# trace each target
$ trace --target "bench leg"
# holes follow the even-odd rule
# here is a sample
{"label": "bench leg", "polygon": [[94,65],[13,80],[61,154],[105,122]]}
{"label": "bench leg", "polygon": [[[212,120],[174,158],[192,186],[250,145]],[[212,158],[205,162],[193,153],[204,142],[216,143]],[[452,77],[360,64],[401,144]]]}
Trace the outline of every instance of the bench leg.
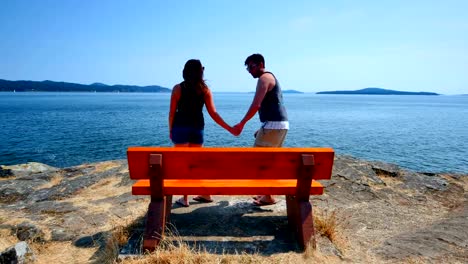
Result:
{"label": "bench leg", "polygon": [[172,195],[167,195],[169,196],[165,196],[166,200],[165,217],[166,217],[165,222],[166,220],[166,224],[170,222],[170,218],[172,206]]}
{"label": "bench leg", "polygon": [[143,251],[154,251],[158,245],[163,236],[165,227],[165,219],[166,219],[165,215],[166,211],[166,198],[157,200],[157,199],[152,200],[150,204],[149,204],[146,222],[146,226],[145,231],[143,245]]}
{"label": "bench leg", "polygon": [[313,221],[312,204],[308,201],[299,201],[296,196],[286,196],[287,211],[288,219],[288,223],[295,233],[300,248],[304,250],[310,245],[314,248],[316,248],[315,235]]}

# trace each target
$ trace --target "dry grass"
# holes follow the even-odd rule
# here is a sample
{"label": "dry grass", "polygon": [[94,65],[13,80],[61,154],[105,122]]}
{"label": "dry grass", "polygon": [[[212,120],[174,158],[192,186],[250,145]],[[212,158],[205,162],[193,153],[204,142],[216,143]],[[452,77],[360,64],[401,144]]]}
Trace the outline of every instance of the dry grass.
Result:
{"label": "dry grass", "polygon": [[[235,254],[212,254],[203,249],[189,246],[186,242],[182,241],[182,237],[168,231],[160,246],[157,250],[149,254],[139,256],[133,259],[125,259],[119,262],[129,264],[158,263],[170,264],[189,263],[197,264],[214,263],[232,264],[243,263],[261,264],[288,263],[324,263],[341,262],[337,257],[325,256],[320,255],[320,253],[310,249],[303,253],[292,252],[276,254],[268,256],[257,254],[253,254],[242,252]],[[44,243],[36,242],[32,242],[31,246],[37,257],[37,263],[117,263],[116,259],[120,248],[127,243],[130,235],[143,228],[143,217],[140,217],[136,220],[129,223],[115,222],[113,229],[105,234],[93,247],[84,248],[75,247],[71,242],[50,242]],[[334,243],[342,240],[341,229],[341,221],[336,211],[325,211],[323,212],[316,212],[315,221],[316,229],[318,235],[326,236]],[[3,239],[5,246],[14,244],[14,237],[9,236],[7,240]]]}
{"label": "dry grass", "polygon": [[2,221],[0,224],[2,224],[6,226],[10,225],[11,226],[15,226],[21,223],[26,222],[30,222],[30,219],[23,217],[23,216],[20,211],[18,214],[14,214],[13,212],[4,212],[0,211],[0,218]]}
{"label": "dry grass", "polygon": [[321,211],[316,211],[314,215],[314,226],[317,233],[322,236],[326,237],[343,253],[344,253],[348,240],[344,232],[349,223],[348,220],[350,216],[339,215],[336,210],[325,210]]}
{"label": "dry grass", "polygon": [[0,182],[3,181],[11,180],[17,178],[13,175],[8,175],[10,176],[4,176],[0,177]]}
{"label": "dry grass", "polygon": [[4,203],[5,204],[10,204],[18,201],[24,199],[24,195],[12,194],[8,195],[5,196],[3,194],[0,201],[0,204]]}
{"label": "dry grass", "polygon": [[82,189],[77,193],[75,193],[75,196],[69,199],[73,203],[78,206],[85,203],[89,204],[94,201],[111,197],[115,197],[119,195],[123,194],[129,191],[128,186],[123,186],[117,187],[121,180],[120,178],[116,177],[110,177],[101,180],[90,186],[86,188]]}
{"label": "dry grass", "polygon": [[68,242],[49,242],[47,243],[31,243],[30,245],[36,257],[36,262],[34,263],[41,264],[56,264],[83,263],[90,263],[90,260],[95,252],[97,248],[81,248],[75,247],[72,243]]}
{"label": "dry grass", "polygon": [[422,264],[427,262],[422,259],[423,258],[418,259],[414,258],[408,258],[410,259],[406,259],[405,262],[408,264]]}
{"label": "dry grass", "polygon": [[127,225],[123,226],[115,226],[109,233],[110,235],[104,238],[104,241],[96,242],[96,244],[100,244],[100,248],[95,259],[95,263],[114,263],[114,261],[117,257],[120,249],[127,243],[132,233],[136,233],[136,229],[140,229],[143,228],[143,218],[140,218]]}
{"label": "dry grass", "polygon": [[337,215],[336,211],[328,211],[324,210],[326,211],[319,212],[314,215],[314,224],[316,231],[318,231],[321,235],[326,237],[328,238],[333,242],[337,240],[338,234],[338,226],[339,224]]}
{"label": "dry grass", "polygon": [[121,165],[114,163],[116,162],[110,161],[106,161],[98,163],[95,165],[95,169],[93,173],[109,171],[109,170],[120,166]]}
{"label": "dry grass", "polygon": [[176,236],[172,236],[168,235],[162,240],[160,245],[155,251],[143,256],[132,258],[127,258],[118,263],[129,264],[148,264],[152,263],[161,264],[219,264],[217,263],[230,264],[246,263],[257,264],[268,264],[297,263],[295,264],[316,262],[317,263],[326,263],[325,258],[319,257],[313,260],[315,254],[302,254],[294,253],[280,254],[269,256],[264,256],[257,254],[250,254],[242,252],[235,254],[211,254],[204,249],[196,250],[192,248],[182,241]]}
{"label": "dry grass", "polygon": [[19,242],[16,236],[12,235],[12,234],[11,230],[7,229],[0,229],[0,252],[1,252],[7,248],[8,248],[13,245],[14,245],[18,242]]}
{"label": "dry grass", "polygon": [[138,231],[142,231],[144,227],[144,222],[145,218],[141,217],[132,222],[131,223],[124,226],[117,226],[112,229],[111,234],[111,239],[113,240],[112,244],[113,243],[121,247],[127,243],[131,235],[138,232]]}
{"label": "dry grass", "polygon": [[114,263],[116,258],[117,258],[119,251],[120,245],[117,237],[116,237],[113,232],[110,237],[104,238],[104,241],[99,242],[101,243],[101,244],[99,249],[94,259],[95,264],[96,263]]}
{"label": "dry grass", "polygon": [[380,172],[382,171],[377,171],[376,174],[376,176],[380,178],[385,184],[385,186],[382,186],[378,185],[374,187],[377,187],[382,188],[386,186],[394,186],[402,183],[403,181],[401,177],[390,175],[388,173]]}
{"label": "dry grass", "polygon": [[42,185],[35,188],[33,189],[36,190],[47,188],[50,188],[59,184],[63,179],[62,175],[58,174],[54,174],[51,178],[50,181]]}
{"label": "dry grass", "polygon": [[[118,263],[131,264],[147,264],[151,263],[164,264],[206,264],[217,263],[230,264],[245,263],[258,264],[291,263],[301,264],[302,263],[333,263],[342,261],[338,257],[328,256],[323,256],[319,253],[310,247],[304,253],[295,253],[295,252],[276,254],[269,256],[240,252],[236,254],[213,254],[204,249],[189,246],[180,236],[173,231],[167,230],[166,234],[157,249],[153,252],[144,255],[126,258],[118,261]],[[337,211],[329,211],[319,212],[314,218],[317,234],[329,238],[332,243],[344,246],[345,238],[341,236],[342,224],[345,222],[338,216]],[[101,259],[102,263],[106,263],[118,254],[117,249],[126,243],[130,235],[136,231],[133,230],[143,228],[142,218],[127,226],[114,228],[111,238]]]}
{"label": "dry grass", "polygon": [[[96,250],[95,248],[78,248],[74,246],[69,242],[49,242],[45,243],[41,242],[36,242],[32,241],[26,241],[34,253],[36,260],[34,263],[40,264],[79,263],[89,263],[89,260]],[[0,252],[20,242],[12,231],[8,229],[0,229]]]}

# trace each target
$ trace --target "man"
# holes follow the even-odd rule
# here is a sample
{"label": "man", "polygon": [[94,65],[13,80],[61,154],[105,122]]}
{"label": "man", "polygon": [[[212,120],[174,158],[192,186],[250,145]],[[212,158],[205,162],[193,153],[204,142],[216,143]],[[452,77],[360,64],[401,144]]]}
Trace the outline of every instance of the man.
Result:
{"label": "man", "polygon": [[[246,59],[245,63],[247,70],[254,78],[258,78],[255,95],[249,108],[243,119],[233,128],[237,130],[237,134],[241,133],[246,123],[258,112],[262,126],[255,134],[255,140],[254,147],[281,147],[285,139],[289,126],[286,110],[283,103],[282,92],[279,83],[274,75],[270,72],[266,71],[264,57],[260,54],[253,54]],[[254,204],[259,206],[266,205],[275,204],[276,202],[271,195],[259,195],[254,197]]]}

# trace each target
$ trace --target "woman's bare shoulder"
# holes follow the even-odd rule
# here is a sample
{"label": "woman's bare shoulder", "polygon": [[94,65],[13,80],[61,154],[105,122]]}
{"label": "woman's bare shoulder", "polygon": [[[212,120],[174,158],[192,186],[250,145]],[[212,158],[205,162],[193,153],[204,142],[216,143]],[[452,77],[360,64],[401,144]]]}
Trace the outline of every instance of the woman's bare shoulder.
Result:
{"label": "woman's bare shoulder", "polygon": [[181,85],[180,84],[176,84],[173,88],[172,91],[174,93],[180,93],[181,91]]}

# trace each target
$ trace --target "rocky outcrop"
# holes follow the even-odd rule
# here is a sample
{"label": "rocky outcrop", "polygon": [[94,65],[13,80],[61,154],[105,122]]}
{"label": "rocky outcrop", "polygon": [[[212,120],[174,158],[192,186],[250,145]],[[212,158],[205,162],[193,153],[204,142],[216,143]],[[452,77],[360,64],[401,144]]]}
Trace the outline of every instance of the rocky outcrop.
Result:
{"label": "rocky outcrop", "polygon": [[53,172],[58,170],[57,168],[40,163],[34,162],[28,162],[28,163],[16,165],[8,166],[0,166],[0,171],[2,175],[5,174],[5,176],[15,176],[19,177],[27,175],[30,175],[38,173],[44,173]]}
{"label": "rocky outcrop", "polygon": [[9,263],[19,264],[30,263],[34,263],[35,259],[35,258],[34,254],[26,242],[20,242],[15,245],[9,248],[8,248],[2,252],[0,252],[0,263],[11,264]]}
{"label": "rocky outcrop", "polygon": [[[126,206],[126,202],[139,199],[129,193],[131,181],[127,180],[128,173],[125,161],[113,161],[91,164],[87,164],[69,168],[59,169],[46,166],[10,166],[13,172],[13,176],[1,181],[0,190],[0,217],[14,217],[24,220],[10,226],[12,233],[18,234],[20,240],[28,240],[33,237],[48,241],[57,241],[72,240],[89,232],[90,227],[105,226],[109,224],[110,216],[127,217],[131,215],[131,206]],[[119,186],[125,186],[118,197],[113,196]],[[100,189],[104,189],[104,192],[99,193]],[[80,195],[86,193],[86,198]],[[18,230],[29,230],[23,232]]]}
{"label": "rocky outcrop", "polygon": [[[468,242],[467,180],[466,175],[456,174],[418,173],[404,169],[392,164],[360,160],[349,156],[338,156],[335,160],[332,180],[322,182],[327,187],[324,195],[311,198],[316,213],[336,212],[340,220],[338,227],[342,242],[339,246],[324,237],[318,238],[318,253],[337,259],[354,262],[406,262],[410,261],[445,262],[466,262]],[[98,253],[101,241],[109,237],[109,231],[118,226],[126,226],[142,221],[148,205],[148,197],[131,196],[127,165],[125,160],[119,160],[88,164],[67,168],[55,168],[42,164],[32,163],[21,165],[0,167],[0,238],[5,237],[12,241],[29,241],[33,243],[72,243],[74,250],[84,250],[95,246]],[[264,208],[253,207],[249,197],[215,197],[215,202],[210,204],[193,203],[189,208],[174,207],[171,219],[181,236],[214,252],[261,252],[266,255],[296,250],[288,235],[284,197],[278,197],[280,203]],[[0,243],[0,251],[6,248],[5,243]],[[209,236],[206,242],[198,240]],[[218,240],[226,236],[231,238]]]}
{"label": "rocky outcrop", "polygon": [[456,174],[419,173],[403,169],[395,165],[378,162],[372,162],[359,160],[352,157],[340,156],[335,159],[333,180],[328,183],[326,194],[327,198],[317,201],[319,207],[333,206],[348,217],[348,237],[351,245],[364,245],[365,255],[356,251],[351,259],[356,260],[368,259],[370,253],[382,261],[397,262],[417,261],[444,262],[448,260],[465,262],[468,258],[468,233],[463,231],[468,229],[468,221],[467,196],[466,192],[468,176]]}
{"label": "rocky outcrop", "polygon": [[5,178],[14,176],[13,175],[13,174],[11,170],[12,169],[3,168],[1,165],[0,167],[0,178]]}

